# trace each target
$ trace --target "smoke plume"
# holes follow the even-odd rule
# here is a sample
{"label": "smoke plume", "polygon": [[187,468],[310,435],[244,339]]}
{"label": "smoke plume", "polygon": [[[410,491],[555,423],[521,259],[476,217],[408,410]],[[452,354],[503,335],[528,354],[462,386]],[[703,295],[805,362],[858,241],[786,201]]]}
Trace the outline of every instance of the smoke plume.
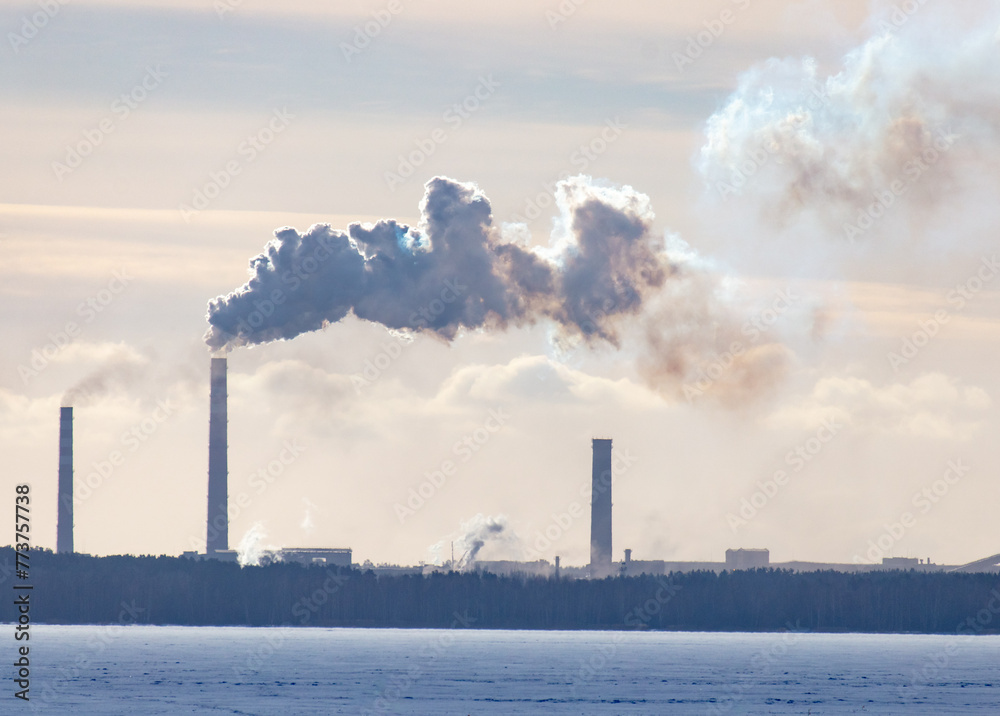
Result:
{"label": "smoke plume", "polygon": [[116,391],[126,391],[144,377],[150,361],[148,357],[123,344],[111,345],[101,358],[101,363],[66,391],[61,400],[61,405],[66,407],[91,405],[96,401]]}
{"label": "smoke plume", "polygon": [[237,291],[209,302],[206,342],[215,351],[291,337],[338,322],[349,314],[395,329],[431,332],[449,342],[462,329],[500,329],[533,323],[542,318],[552,319],[568,332],[617,345],[616,317],[640,312],[646,295],[664,284],[671,269],[651,228],[653,216],[647,197],[628,187],[600,187],[584,176],[561,181],[557,194],[565,234],[549,249],[528,249],[506,240],[494,225],[490,202],[475,185],[437,176],[426,184],[417,228],[385,219],[373,225],[351,224],[345,232],[318,223],[303,234],[289,227],[278,230],[264,252],[250,261],[251,279]]}
{"label": "smoke plume", "polygon": [[[606,345],[622,349],[624,336],[633,335],[627,350],[637,355],[638,375],[670,398],[704,396],[726,405],[748,402],[763,394],[784,376],[790,353],[773,337],[728,360],[747,315],[724,287],[724,276],[675,236],[668,247],[652,230],[653,215],[648,197],[630,188],[599,185],[583,175],[559,182],[556,198],[559,214],[549,246],[529,248],[511,241],[494,226],[489,200],[475,185],[438,177],[426,183],[418,228],[384,220],[372,225],[351,224],[345,233],[319,223],[304,233],[286,227],[250,264],[252,278],[237,291],[209,302],[207,343],[215,351],[288,338],[335,323],[350,313],[393,330],[429,333],[450,342],[462,328],[497,330],[550,319],[558,328],[555,340],[560,347]],[[725,370],[706,383],[704,376],[722,360]],[[523,225],[509,232],[523,237]]]}
{"label": "smoke plume", "polygon": [[[726,105],[708,120],[699,168],[711,193],[725,201],[741,196],[765,218],[783,224],[807,212],[836,227],[863,231],[895,205],[905,205],[912,210],[926,210],[948,203],[948,187],[956,181],[957,147],[968,158],[995,144],[1000,112],[1000,47],[997,42],[998,11],[978,3],[940,5],[896,4],[873,22],[877,34],[845,57],[840,72],[824,78],[815,59],[773,60],[746,73]],[[969,23],[962,18],[964,10],[972,10]]]}
{"label": "smoke plume", "polygon": [[431,547],[431,552],[435,562],[440,564],[443,560],[442,555],[446,553],[453,543],[455,558],[454,569],[465,570],[470,568],[474,565],[481,550],[488,545],[502,550],[507,558],[520,558],[522,550],[520,540],[510,527],[506,516],[502,515],[491,517],[478,514],[470,520],[461,524],[460,531],[452,537],[441,541]]}
{"label": "smoke plume", "polygon": [[735,288],[728,288],[718,274],[705,267],[694,253],[672,253],[682,270],[651,306],[643,322],[642,348],[637,359],[638,372],[648,384],[666,397],[691,402],[711,401],[732,408],[748,404],[772,392],[790,371],[794,355],[782,339],[790,327],[801,333],[803,295],[783,290],[765,306],[754,306],[741,297]]}

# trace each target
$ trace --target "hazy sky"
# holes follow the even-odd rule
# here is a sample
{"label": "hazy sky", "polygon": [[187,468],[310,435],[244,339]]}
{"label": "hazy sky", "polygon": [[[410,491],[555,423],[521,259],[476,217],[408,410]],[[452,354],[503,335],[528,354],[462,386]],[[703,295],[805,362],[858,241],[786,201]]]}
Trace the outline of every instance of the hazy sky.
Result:
{"label": "hazy sky", "polygon": [[[207,301],[237,289],[275,229],[393,218],[416,225],[425,182],[438,175],[476,184],[491,203],[495,227],[541,250],[565,230],[547,188],[562,176],[584,174],[620,193],[626,185],[649,198],[654,231],[682,271],[642,313],[620,321],[621,345],[566,346],[549,322],[502,331],[464,330],[450,343],[425,333],[403,338],[352,316],[321,331],[229,353],[230,545],[258,524],[265,545],[352,547],[357,561],[417,563],[477,517],[504,516],[517,536],[483,551],[483,557],[541,556],[581,565],[589,556],[590,438],[612,437],[619,460],[614,491],[615,557],[630,546],[636,559],[720,560],[728,547],[768,547],[774,560],[853,561],[881,539],[885,554],[961,564],[1000,551],[995,532],[1000,328],[997,174],[1000,54],[997,11],[984,1],[954,4],[759,0],[485,2],[289,2],[207,0],[2,5],[0,240],[5,261],[0,421],[6,495],[22,480],[33,485],[35,543],[55,547],[58,408],[69,392],[76,408],[76,549],[95,554],[179,553],[202,544],[206,511],[209,355],[204,343]],[[452,475],[402,510],[450,462]],[[548,528],[552,544],[530,552]]]}

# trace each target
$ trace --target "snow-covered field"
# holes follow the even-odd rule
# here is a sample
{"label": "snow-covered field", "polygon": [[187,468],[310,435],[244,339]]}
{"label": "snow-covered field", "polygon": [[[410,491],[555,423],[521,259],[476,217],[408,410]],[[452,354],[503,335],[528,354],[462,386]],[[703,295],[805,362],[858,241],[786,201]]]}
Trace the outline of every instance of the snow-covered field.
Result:
{"label": "snow-covered field", "polygon": [[45,626],[31,627],[31,705],[17,703],[8,692],[2,713],[88,714],[380,714],[849,714],[1000,714],[1000,637],[831,635],[798,633],[754,634],[436,630]]}

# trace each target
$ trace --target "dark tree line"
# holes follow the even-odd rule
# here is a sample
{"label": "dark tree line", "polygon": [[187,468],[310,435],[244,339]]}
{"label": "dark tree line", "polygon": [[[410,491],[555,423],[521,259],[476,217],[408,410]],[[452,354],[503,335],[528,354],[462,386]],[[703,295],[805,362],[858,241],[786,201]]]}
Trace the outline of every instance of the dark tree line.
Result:
{"label": "dark tree line", "polygon": [[16,621],[12,584],[31,583],[31,621],[66,624],[131,623],[186,625],[286,625],[385,627],[448,627],[552,629],[637,629],[729,631],[769,631],[787,629],[834,632],[1000,633],[1000,576],[991,574],[958,574],[888,571],[849,574],[829,571],[802,573],[770,569],[730,572],[697,572],[610,578],[591,581],[453,573],[386,577],[356,570],[286,564],[241,568],[236,564],[165,557],[59,555],[45,550],[31,551],[29,581],[16,580],[12,548],[0,548],[0,585],[9,596],[0,600],[0,620]]}

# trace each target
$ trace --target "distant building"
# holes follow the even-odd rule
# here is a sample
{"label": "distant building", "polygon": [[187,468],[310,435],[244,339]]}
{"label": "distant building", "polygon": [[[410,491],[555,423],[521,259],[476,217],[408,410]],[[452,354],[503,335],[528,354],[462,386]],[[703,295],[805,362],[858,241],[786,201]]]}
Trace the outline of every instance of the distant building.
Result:
{"label": "distant building", "polygon": [[[275,562],[298,563],[307,566],[318,565],[350,568],[352,560],[352,551],[349,547],[344,549],[334,548],[291,548],[265,551],[260,555],[259,563],[262,567]],[[181,556],[185,558],[200,560],[211,559],[228,562],[237,562],[240,554],[235,550],[218,550],[210,553],[199,553],[192,551],[183,552]]]}
{"label": "distant building", "polygon": [[726,570],[746,570],[769,566],[769,549],[744,549],[728,549],[726,552]]}
{"label": "distant building", "polygon": [[198,561],[209,559],[226,562],[238,562],[238,553],[234,550],[217,550],[210,553],[200,553],[193,551],[186,551],[181,554],[182,558],[192,559]]}
{"label": "distant building", "polygon": [[895,569],[907,569],[917,567],[922,561],[918,558],[887,557],[882,559],[882,566]]}
{"label": "distant building", "polygon": [[386,564],[375,565],[367,560],[360,567],[361,571],[366,572],[370,570],[377,576],[382,577],[395,577],[415,575],[419,576],[424,573],[424,566],[406,566]]}
{"label": "distant building", "polygon": [[543,558],[535,561],[529,562],[506,560],[477,560],[465,571],[478,571],[501,575],[518,575],[551,577],[555,575],[555,566]]}
{"label": "distant building", "polygon": [[348,548],[281,548],[275,556],[276,560],[284,562],[295,562],[306,565],[315,565],[336,566],[350,568],[352,561],[352,550]]}
{"label": "distant building", "polygon": [[666,573],[666,562],[663,560],[634,560],[630,559],[622,564],[621,573],[625,576],[635,576],[644,574],[661,575]]}

